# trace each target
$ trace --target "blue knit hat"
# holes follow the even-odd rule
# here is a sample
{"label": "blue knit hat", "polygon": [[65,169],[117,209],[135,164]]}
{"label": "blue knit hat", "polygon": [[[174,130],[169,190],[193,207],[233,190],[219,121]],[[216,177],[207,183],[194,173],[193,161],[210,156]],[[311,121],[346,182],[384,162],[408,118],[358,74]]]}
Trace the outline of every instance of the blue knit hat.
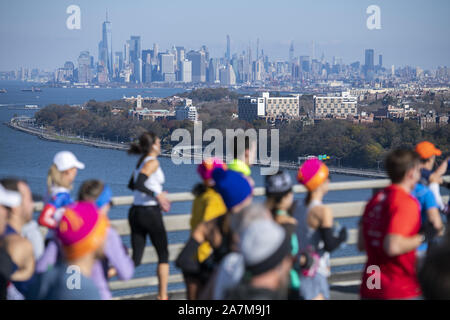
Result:
{"label": "blue knit hat", "polygon": [[226,171],[221,168],[218,168],[213,171],[212,176],[215,183],[215,188],[220,195],[221,195],[226,206],[229,209],[235,206],[240,203],[244,200],[252,193],[252,189],[247,179],[242,176],[242,174],[229,170]]}
{"label": "blue knit hat", "polygon": [[97,208],[101,208],[107,204],[109,204],[111,201],[112,196],[112,192],[111,188],[107,185],[104,185],[103,191],[102,192],[99,196],[96,201],[96,204]]}

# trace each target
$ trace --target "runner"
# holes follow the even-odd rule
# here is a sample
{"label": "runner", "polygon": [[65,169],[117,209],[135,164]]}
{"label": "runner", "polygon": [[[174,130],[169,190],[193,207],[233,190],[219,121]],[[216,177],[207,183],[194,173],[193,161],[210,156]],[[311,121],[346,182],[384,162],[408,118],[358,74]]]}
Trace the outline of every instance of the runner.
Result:
{"label": "runner", "polygon": [[[8,248],[6,247],[4,239],[0,239],[0,300],[6,300],[7,294],[7,287],[12,275],[17,268],[8,251]],[[21,206],[22,198],[19,192],[12,191],[6,190],[0,183],[0,235],[3,235],[6,229],[7,223],[8,213],[10,212],[11,208]]]}
{"label": "runner", "polygon": [[435,157],[441,154],[440,150],[434,147],[434,145],[426,141],[418,144],[415,150],[420,155],[420,165],[421,177],[418,183],[416,184],[412,194],[419,201],[421,212],[421,231],[427,234],[428,241],[420,246],[417,250],[418,252],[418,264],[420,265],[428,249],[437,242],[444,233],[445,227],[439,211],[440,207],[437,201],[436,196],[431,190],[429,186],[433,185],[437,185],[439,190],[439,184],[436,182],[441,178],[436,175],[431,173],[435,162]]}
{"label": "runner", "polygon": [[145,248],[146,236],[149,235],[152,243],[157,253],[159,262],[158,263],[157,273],[159,284],[159,289],[158,300],[168,300],[167,288],[169,273],[169,257],[167,235],[162,216],[162,212],[168,212],[170,209],[170,203],[163,189],[165,178],[164,174],[157,159],[161,151],[160,139],[153,132],[146,132],[140,136],[138,144],[133,143],[128,153],[133,154],[141,155],[136,167],[129,182],[129,188],[134,191],[134,200],[133,205],[130,209],[128,218],[131,230],[132,258],[136,267],[140,265]]}
{"label": "runner", "polygon": [[81,202],[68,206],[65,210],[56,231],[56,236],[62,244],[64,258],[57,263],[53,268],[46,272],[36,276],[26,297],[31,300],[100,300],[99,292],[93,281],[90,279],[95,261],[103,257],[103,248],[106,237],[109,222],[106,216],[98,213],[96,208],[92,203],[84,202]]}
{"label": "runner", "polygon": [[[362,299],[416,299],[420,297],[421,292],[416,270],[416,250],[426,238],[418,233],[421,225],[420,212],[420,206],[418,202],[411,194],[412,190],[420,178],[420,156],[412,150],[400,150],[392,151],[387,157],[385,166],[392,184],[372,197],[366,206],[364,213],[361,219],[358,237],[358,249],[367,251],[367,262],[363,272],[360,293]],[[376,266],[380,270],[375,274],[369,270],[368,266]]]}
{"label": "runner", "polygon": [[433,172],[436,156],[439,156],[443,153],[431,143],[426,141],[420,143],[416,146],[415,150],[419,155],[421,159],[421,178],[415,188],[413,194],[419,201],[421,205],[421,214],[422,224],[430,223],[439,235],[442,235],[444,231],[444,225],[439,211],[444,211],[445,205],[439,190],[439,185],[442,184],[442,177],[447,170],[448,158]]}
{"label": "runner", "polygon": [[[218,168],[213,171],[212,176],[215,183],[215,189],[221,196],[227,208],[227,213],[209,221],[200,223],[191,235],[185,247],[177,258],[176,266],[186,273],[199,273],[201,267],[197,258],[198,248],[203,242],[208,241],[211,245],[213,249],[212,258],[213,267],[215,270],[221,261],[232,249],[231,217],[252,203],[252,189],[247,179],[239,173],[229,170],[225,170]],[[213,294],[214,273],[209,279],[200,298],[207,299],[211,299]]]}
{"label": "runner", "polygon": [[450,243],[449,239],[447,239],[431,250],[426,256],[423,267],[420,270],[418,275],[424,298],[428,300],[450,300]]}
{"label": "runner", "polygon": [[246,272],[249,274],[240,285],[228,291],[226,295],[226,299],[235,300],[283,300],[287,299],[288,286],[289,282],[289,271],[292,265],[290,238],[282,227],[270,220],[260,220],[252,223],[243,234],[240,244],[240,251],[243,255]]}
{"label": "runner", "polygon": [[84,169],[85,165],[77,160],[74,154],[68,151],[63,151],[56,154],[54,158],[53,163],[49,170],[47,178],[47,183],[49,200],[46,203],[38,219],[39,224],[50,229],[55,229],[58,224],[58,217],[54,215],[58,209],[73,203],[73,201],[70,195],[70,190],[72,189],[72,185],[76,177],[78,169]]}
{"label": "runner", "polygon": [[[11,277],[11,283],[8,288],[8,296],[10,289],[16,291],[17,288],[22,295],[28,288],[28,281],[34,273],[35,263],[32,243],[27,239],[21,235],[22,229],[25,224],[32,220],[33,206],[31,191],[25,182],[17,179],[2,179],[0,183],[4,189],[14,192],[18,192],[21,196],[21,200],[20,204],[10,208],[7,218],[7,225],[1,237],[7,251],[15,265],[15,270]],[[19,299],[24,298],[19,295]]]}
{"label": "runner", "polygon": [[329,285],[327,279],[330,274],[330,253],[338,248],[341,244],[346,242],[347,238],[347,229],[343,228],[335,235],[333,216],[331,208],[323,204],[323,197],[328,193],[329,179],[329,171],[326,165],[317,159],[309,159],[299,168],[297,180],[305,186],[308,192],[304,205],[297,208],[294,216],[298,222],[297,234],[299,241],[299,249],[300,253],[313,256],[316,263],[312,264],[309,268],[304,268],[300,276],[300,295],[307,300],[317,300],[330,299]]}
{"label": "runner", "polygon": [[[254,163],[256,156],[256,143],[251,140],[249,136],[242,136],[238,135],[233,138],[233,160],[227,165],[229,170],[239,172],[245,176],[249,182],[252,188],[253,188],[255,184],[253,179],[251,176],[251,167]],[[239,144],[242,140],[244,143],[243,149]]]}
{"label": "runner", "polygon": [[[218,158],[212,158],[203,161],[198,167],[197,171],[201,177],[203,181],[194,187],[193,193],[195,196],[192,206],[192,214],[190,222],[191,228],[191,233],[195,230],[199,223],[212,220],[226,213],[227,209],[219,193],[214,190],[214,181],[212,178],[212,173],[215,168],[222,168],[226,169],[226,165]],[[211,274],[211,258],[212,249],[209,242],[203,242],[198,249],[198,260],[201,266],[201,271],[197,274],[192,274],[184,273],[184,277],[187,290],[187,296],[188,300],[194,300],[198,298],[198,292],[200,292]]]}
{"label": "runner", "polygon": [[[104,249],[104,259],[95,262],[92,272],[91,278],[99,290],[100,296],[102,300],[111,300],[112,296],[109,288],[107,279],[117,275],[120,280],[129,280],[133,277],[134,271],[134,266],[133,262],[128,255],[126,249],[123,244],[120,236],[114,228],[108,227],[107,236]],[[99,213],[107,217],[111,206],[112,192],[108,185],[104,185],[101,181],[95,180],[90,180],[83,183],[80,188],[78,200],[95,203]]]}
{"label": "runner", "polygon": [[217,300],[221,300],[225,299],[226,292],[231,289],[239,285],[245,274],[245,265],[243,256],[239,249],[241,236],[254,221],[263,220],[273,220],[270,212],[262,203],[255,203],[248,206],[238,213],[232,216],[231,223],[231,230],[233,234],[232,239],[231,252],[224,257],[218,267],[214,283],[213,295],[212,299]]}
{"label": "runner", "polygon": [[287,172],[279,171],[276,175],[266,176],[265,182],[266,200],[265,204],[272,214],[273,219],[284,228],[286,232],[291,239],[291,255],[295,260],[299,260],[298,263],[294,263],[293,267],[290,271],[290,282],[288,300],[298,300],[302,297],[299,296],[300,284],[299,272],[301,272],[300,265],[304,265],[306,261],[305,255],[301,261],[298,248],[298,239],[295,232],[298,224],[296,219],[291,216],[296,205],[294,202],[293,184],[290,176]]}
{"label": "runner", "polygon": [[49,170],[47,178],[48,198],[38,219],[39,224],[48,228],[44,252],[36,263],[36,272],[41,273],[46,271],[55,264],[56,260],[61,257],[59,254],[61,250],[59,244],[54,235],[54,230],[57,226],[65,206],[72,204],[74,202],[70,194],[72,186],[77,174],[78,169],[84,169],[85,165],[78,160],[73,153],[67,151],[63,151],[56,154],[53,160],[53,163]]}

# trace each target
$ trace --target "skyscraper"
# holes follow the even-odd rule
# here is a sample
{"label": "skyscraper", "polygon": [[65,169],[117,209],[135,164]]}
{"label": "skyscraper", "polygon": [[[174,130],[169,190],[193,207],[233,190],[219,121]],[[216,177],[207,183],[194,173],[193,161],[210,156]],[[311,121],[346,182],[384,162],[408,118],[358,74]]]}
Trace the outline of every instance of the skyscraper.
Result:
{"label": "skyscraper", "polygon": [[102,40],[99,44],[99,63],[103,65],[107,71],[111,78],[113,74],[113,61],[112,38],[112,24],[108,20],[108,16],[106,12],[106,20],[102,26]]}
{"label": "skyscraper", "polygon": [[256,56],[256,60],[259,60],[260,56],[259,54],[260,52],[260,40],[261,39],[257,38],[257,43]]}
{"label": "skyscraper", "polygon": [[210,59],[208,70],[208,82],[212,84],[213,84],[219,81],[220,80],[219,69],[219,64],[217,60],[218,59],[211,58],[213,59]]}
{"label": "skyscraper", "polygon": [[140,36],[131,36],[130,39],[130,63],[133,64],[133,68],[134,80],[139,83],[142,82],[142,75],[141,77],[142,69],[141,48],[141,40]]}
{"label": "skyscraper", "polygon": [[178,62],[181,62],[185,60],[185,48],[181,46],[177,46],[176,49],[177,50],[177,54]]}
{"label": "skyscraper", "polygon": [[289,62],[292,62],[294,58],[294,44],[292,40],[291,43],[289,51]]}
{"label": "skyscraper", "polygon": [[310,72],[310,57],[308,56],[301,56],[300,59],[301,70],[304,72]]}
{"label": "skyscraper", "polygon": [[192,82],[192,61],[187,60],[183,60],[181,61],[180,62],[180,81],[187,83]]}
{"label": "skyscraper", "polygon": [[260,81],[262,80],[263,68],[263,63],[261,60],[257,60],[253,62],[252,67],[252,80],[255,81]]}
{"label": "skyscraper", "polygon": [[131,41],[129,40],[127,40],[124,46],[124,64],[127,68],[129,66],[131,62],[130,55]]}
{"label": "skyscraper", "polygon": [[365,52],[365,65],[369,70],[373,70],[374,66],[374,50],[372,49],[366,49]]}
{"label": "skyscraper", "polygon": [[234,85],[236,84],[236,80],[234,71],[232,66],[230,65],[232,64],[227,64],[227,66],[220,69],[220,81],[221,85],[225,85],[227,86]]}
{"label": "skyscraper", "polygon": [[226,57],[227,61],[230,61],[231,59],[231,44],[230,37],[231,36],[227,35],[227,48]]}
{"label": "skyscraper", "polygon": [[197,82],[204,82],[206,81],[206,77],[205,52],[203,51],[190,51],[190,52],[186,54],[187,59],[191,61],[192,61],[192,80],[194,83]]}
{"label": "skyscraper", "polygon": [[137,60],[137,59],[141,58],[141,40],[140,36],[131,36],[130,39],[130,57],[131,61]]}
{"label": "skyscraper", "polygon": [[85,51],[81,52],[79,57],[78,60],[78,82],[81,83],[90,83],[92,79],[91,62],[91,55],[90,57],[89,51]]}
{"label": "skyscraper", "polygon": [[366,49],[365,52],[365,64],[364,69],[366,78],[370,78],[369,79],[373,76],[374,66],[374,50],[372,49]]}
{"label": "skyscraper", "polygon": [[120,51],[116,52],[115,53],[113,64],[113,69],[114,77],[118,77],[119,74],[122,69],[123,71],[124,66],[123,59],[123,53]]}
{"label": "skyscraper", "polygon": [[383,58],[381,54],[379,56],[379,66],[381,69],[383,64],[382,61],[383,59],[381,58]]}
{"label": "skyscraper", "polygon": [[153,46],[153,57],[156,61],[159,54],[159,47],[157,43],[154,43]]}
{"label": "skyscraper", "polygon": [[143,67],[142,74],[142,82],[144,83],[148,83],[152,82],[152,74],[151,76],[152,70],[151,56],[152,52],[151,50],[143,50],[142,53],[142,58],[143,64],[142,62]]}
{"label": "skyscraper", "polygon": [[161,63],[160,61],[161,68],[161,72],[163,75],[167,73],[173,74],[174,72],[175,74],[174,66],[174,62],[175,56],[172,54],[166,53],[160,55]]}

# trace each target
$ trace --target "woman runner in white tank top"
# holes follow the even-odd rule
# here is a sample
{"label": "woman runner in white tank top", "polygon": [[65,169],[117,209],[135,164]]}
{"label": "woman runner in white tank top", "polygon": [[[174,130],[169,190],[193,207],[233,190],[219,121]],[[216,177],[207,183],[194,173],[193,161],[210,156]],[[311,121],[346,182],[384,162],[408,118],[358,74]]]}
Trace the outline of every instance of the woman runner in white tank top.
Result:
{"label": "woman runner in white tank top", "polygon": [[135,266],[140,265],[143,255],[148,234],[152,244],[157,252],[158,258],[158,263],[157,274],[159,282],[159,292],[158,299],[163,300],[168,300],[167,290],[169,271],[168,257],[169,258],[167,235],[162,216],[162,211],[167,213],[170,209],[170,203],[163,189],[163,185],[165,181],[165,177],[156,157],[160,154],[160,140],[154,133],[146,132],[139,139],[139,143],[131,146],[128,154],[139,154],[141,157],[132,175],[128,186],[134,193],[134,200],[133,205],[130,209],[128,218],[131,231],[131,241],[133,252],[132,256]]}

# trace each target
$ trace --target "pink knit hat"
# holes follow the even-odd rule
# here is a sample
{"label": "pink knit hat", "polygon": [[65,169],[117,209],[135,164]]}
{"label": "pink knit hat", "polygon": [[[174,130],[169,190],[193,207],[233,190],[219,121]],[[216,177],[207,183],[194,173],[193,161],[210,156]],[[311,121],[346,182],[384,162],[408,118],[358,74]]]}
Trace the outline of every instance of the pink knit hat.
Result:
{"label": "pink knit hat", "polygon": [[214,158],[209,158],[204,160],[198,167],[197,171],[201,177],[204,181],[212,179],[212,173],[214,169],[219,168],[226,170],[227,168],[226,164],[221,160],[218,158],[212,157]]}
{"label": "pink knit hat", "polygon": [[298,182],[304,184],[306,188],[310,191],[314,191],[318,187],[328,178],[329,172],[328,168],[324,163],[317,159],[311,159],[307,161],[299,168],[297,178]]}
{"label": "pink knit hat", "polygon": [[64,252],[67,259],[71,260],[79,258],[98,249],[105,239],[109,222],[105,215],[99,214],[94,204],[87,202],[78,202],[67,207],[59,224],[57,231],[57,236],[62,243]]}

